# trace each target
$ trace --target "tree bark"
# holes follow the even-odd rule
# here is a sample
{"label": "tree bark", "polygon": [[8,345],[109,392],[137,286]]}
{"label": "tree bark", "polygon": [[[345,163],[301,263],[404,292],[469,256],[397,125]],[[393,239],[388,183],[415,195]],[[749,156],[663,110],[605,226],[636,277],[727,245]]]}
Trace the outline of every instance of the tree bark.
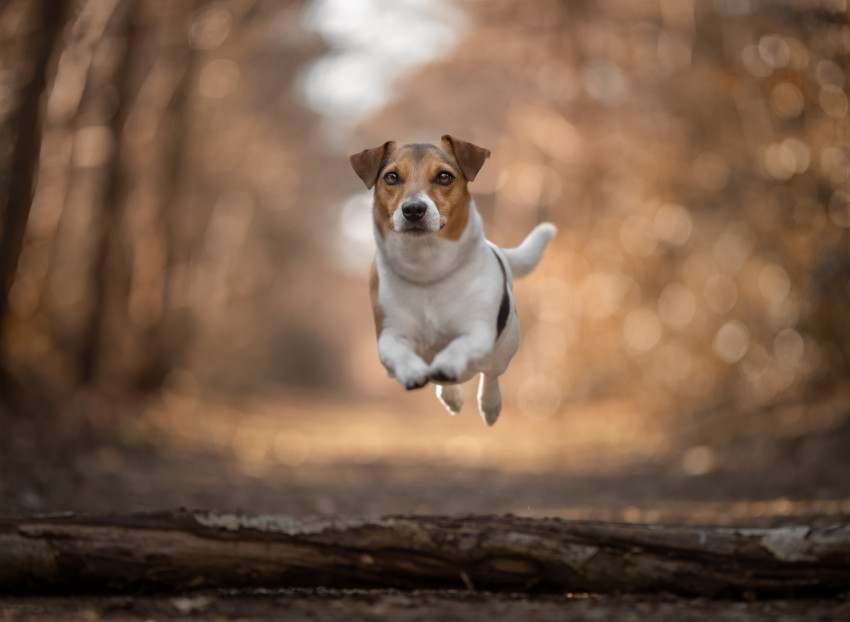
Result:
{"label": "tree bark", "polygon": [[249,516],[184,511],[173,513],[91,516],[63,515],[29,518],[0,518],[0,593],[183,591],[189,589],[308,586],[484,589],[489,590],[582,592],[665,592],[716,597],[808,596],[837,594],[850,590],[850,524],[831,528],[788,527],[771,529],[737,529],[654,526],[488,516],[434,517],[388,517],[376,519],[298,519],[282,516]]}

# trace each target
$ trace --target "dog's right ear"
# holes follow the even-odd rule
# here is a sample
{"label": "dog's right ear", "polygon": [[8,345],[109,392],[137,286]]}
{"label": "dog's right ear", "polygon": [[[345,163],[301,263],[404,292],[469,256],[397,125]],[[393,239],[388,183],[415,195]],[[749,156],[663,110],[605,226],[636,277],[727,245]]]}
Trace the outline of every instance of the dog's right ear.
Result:
{"label": "dog's right ear", "polygon": [[441,137],[442,141],[449,145],[467,181],[473,181],[486,160],[491,155],[489,150],[446,134]]}
{"label": "dog's right ear", "polygon": [[378,174],[386,160],[387,156],[391,153],[395,145],[395,141],[389,141],[378,147],[364,150],[349,157],[350,161],[353,168],[356,173],[366,185],[367,189],[371,189],[376,183]]}

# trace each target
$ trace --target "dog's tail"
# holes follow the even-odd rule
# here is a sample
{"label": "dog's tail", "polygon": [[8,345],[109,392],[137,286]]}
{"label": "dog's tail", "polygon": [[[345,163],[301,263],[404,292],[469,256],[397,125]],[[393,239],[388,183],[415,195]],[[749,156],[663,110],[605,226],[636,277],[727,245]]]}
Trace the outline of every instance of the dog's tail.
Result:
{"label": "dog's tail", "polygon": [[539,262],[545,249],[557,231],[555,225],[547,222],[536,226],[518,247],[503,250],[511,269],[514,278],[521,278],[532,272]]}

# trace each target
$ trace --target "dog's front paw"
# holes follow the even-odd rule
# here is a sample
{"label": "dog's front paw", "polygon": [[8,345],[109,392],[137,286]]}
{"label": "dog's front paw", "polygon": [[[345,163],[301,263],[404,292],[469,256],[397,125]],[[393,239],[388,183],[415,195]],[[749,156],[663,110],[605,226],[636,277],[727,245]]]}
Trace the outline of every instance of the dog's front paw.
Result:
{"label": "dog's front paw", "polygon": [[466,364],[457,357],[449,355],[444,351],[435,357],[429,369],[428,377],[431,381],[435,382],[454,383],[459,381],[466,370]]}
{"label": "dog's front paw", "polygon": [[438,369],[430,372],[428,376],[428,379],[433,382],[441,382],[452,383],[457,381],[457,376],[448,371],[442,369]]}
{"label": "dog's front paw", "polygon": [[428,369],[424,362],[421,364],[414,364],[407,366],[402,369],[396,369],[394,374],[399,383],[407,390],[414,390],[425,386],[429,380]]}
{"label": "dog's front paw", "polygon": [[427,377],[419,379],[412,379],[402,383],[405,389],[409,391],[421,388],[425,386],[429,381]]}

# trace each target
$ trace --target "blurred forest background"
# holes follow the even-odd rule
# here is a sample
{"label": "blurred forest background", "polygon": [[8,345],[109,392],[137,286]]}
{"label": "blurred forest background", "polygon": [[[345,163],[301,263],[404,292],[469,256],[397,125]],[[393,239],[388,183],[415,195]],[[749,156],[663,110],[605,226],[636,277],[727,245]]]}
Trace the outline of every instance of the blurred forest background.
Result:
{"label": "blurred forest background", "polygon": [[[527,455],[558,456],[580,416],[602,422],[612,408],[642,415],[613,419],[604,436],[654,447],[650,419],[697,433],[683,464],[692,474],[706,473],[717,458],[703,444],[726,439],[722,430],[747,428],[751,434],[826,432],[846,426],[850,339],[850,144],[847,89],[850,34],[845,0],[454,0],[179,0],[0,0],[0,351],[4,420],[22,438],[28,405],[50,398],[56,413],[76,404],[91,418],[102,396],[146,405],[147,413],[183,412],[197,425],[201,395],[232,403],[295,403],[308,420],[327,403],[342,404],[366,420],[374,408],[395,411],[399,420],[420,409],[429,422],[445,416],[431,393],[404,394],[378,364],[365,282],[373,249],[368,195],[349,167],[346,155],[388,140],[433,140],[448,132],[491,149],[493,155],[471,187],[490,239],[503,246],[516,245],[537,221],[552,220],[561,230],[538,272],[516,286],[524,343],[504,381],[505,419],[563,426]],[[263,433],[234,440],[237,454],[257,459]],[[485,451],[468,435],[451,437],[447,452]],[[303,455],[303,442],[280,433],[277,455]]]}

